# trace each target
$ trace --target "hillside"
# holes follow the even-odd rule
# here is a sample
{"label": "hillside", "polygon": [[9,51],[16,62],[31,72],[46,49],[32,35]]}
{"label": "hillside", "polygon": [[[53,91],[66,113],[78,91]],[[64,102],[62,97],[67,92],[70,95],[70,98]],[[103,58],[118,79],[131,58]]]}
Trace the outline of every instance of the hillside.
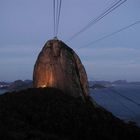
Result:
{"label": "hillside", "polygon": [[140,129],[135,126],[131,124],[126,124],[102,108],[95,108],[88,98],[85,103],[81,98],[75,98],[61,92],[60,90],[52,88],[43,89],[39,89],[29,89],[18,92],[7,93],[0,96],[0,137],[4,140],[31,140],[35,139],[42,140],[67,140],[78,139],[82,140],[99,139],[116,140],[123,139],[136,140],[140,139]]}

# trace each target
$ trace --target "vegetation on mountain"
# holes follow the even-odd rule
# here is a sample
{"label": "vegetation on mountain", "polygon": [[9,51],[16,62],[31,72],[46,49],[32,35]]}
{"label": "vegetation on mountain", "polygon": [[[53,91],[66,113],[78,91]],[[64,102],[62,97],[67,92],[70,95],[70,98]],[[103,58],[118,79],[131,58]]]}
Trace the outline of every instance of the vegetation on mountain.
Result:
{"label": "vegetation on mountain", "polygon": [[80,98],[75,98],[65,93],[60,90],[53,88],[39,88],[37,89],[29,89],[17,92],[7,93],[0,96],[0,137],[4,140],[47,140],[70,140],[77,139],[84,140],[97,139],[118,140],[123,139],[132,140],[136,140],[140,139],[140,129],[132,124],[127,124],[115,117],[110,113],[100,107],[95,107],[88,97],[85,102]]}

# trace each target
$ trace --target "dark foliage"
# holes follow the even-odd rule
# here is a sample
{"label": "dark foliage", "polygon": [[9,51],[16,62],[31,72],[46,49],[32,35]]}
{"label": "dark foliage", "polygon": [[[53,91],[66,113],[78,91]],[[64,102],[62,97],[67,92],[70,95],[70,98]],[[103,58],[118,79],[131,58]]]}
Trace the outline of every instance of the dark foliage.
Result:
{"label": "dark foliage", "polygon": [[101,108],[97,108],[93,106],[91,102],[87,98],[86,102],[79,98],[75,98],[61,92],[60,90],[52,88],[48,88],[46,89],[30,89],[18,92],[7,93],[0,96],[0,138],[3,140],[71,140],[75,139],[80,140],[100,139],[109,140],[116,140],[125,139],[136,140],[140,139],[140,129],[132,124],[126,124],[120,120],[115,117],[110,113]]}

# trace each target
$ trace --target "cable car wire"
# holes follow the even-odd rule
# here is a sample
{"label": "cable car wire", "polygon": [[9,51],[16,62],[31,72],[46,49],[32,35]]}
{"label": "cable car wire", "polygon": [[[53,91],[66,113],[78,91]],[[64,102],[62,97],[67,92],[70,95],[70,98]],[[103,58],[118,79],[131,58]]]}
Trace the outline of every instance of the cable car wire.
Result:
{"label": "cable car wire", "polygon": [[89,28],[95,24],[106,16],[110,13],[112,12],[128,0],[120,0],[112,4],[112,6],[107,9],[96,18],[93,19],[86,25],[80,30],[70,37],[66,42],[69,42],[81,34]]}
{"label": "cable car wire", "polygon": [[53,0],[53,11],[54,15],[53,13],[54,19],[53,17],[54,23],[54,37],[56,37],[57,39],[59,25],[60,17],[61,10],[61,6],[62,0]]}
{"label": "cable car wire", "polygon": [[105,39],[115,35],[119,33],[132,27],[133,26],[138,25],[136,24],[140,24],[140,20],[138,21],[137,21],[120,29],[111,33],[104,36],[98,39],[86,44],[86,45],[83,46],[78,48],[79,49],[91,46],[91,45],[101,41]]}

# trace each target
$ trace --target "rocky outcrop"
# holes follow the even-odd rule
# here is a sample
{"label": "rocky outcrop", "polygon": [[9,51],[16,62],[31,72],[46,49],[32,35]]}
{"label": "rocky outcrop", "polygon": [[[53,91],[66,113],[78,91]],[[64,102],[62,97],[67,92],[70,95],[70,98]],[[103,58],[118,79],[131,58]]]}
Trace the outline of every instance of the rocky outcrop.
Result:
{"label": "rocky outcrop", "polygon": [[87,75],[85,69],[76,53],[69,47],[61,41],[59,40],[54,40],[56,39],[52,40],[49,40],[45,45],[39,55],[36,62],[34,67],[33,80],[33,84],[35,88],[42,87],[52,87],[60,89],[66,93],[68,93],[73,96],[76,97],[82,96],[83,97],[87,96],[89,91],[88,90],[88,84]]}

